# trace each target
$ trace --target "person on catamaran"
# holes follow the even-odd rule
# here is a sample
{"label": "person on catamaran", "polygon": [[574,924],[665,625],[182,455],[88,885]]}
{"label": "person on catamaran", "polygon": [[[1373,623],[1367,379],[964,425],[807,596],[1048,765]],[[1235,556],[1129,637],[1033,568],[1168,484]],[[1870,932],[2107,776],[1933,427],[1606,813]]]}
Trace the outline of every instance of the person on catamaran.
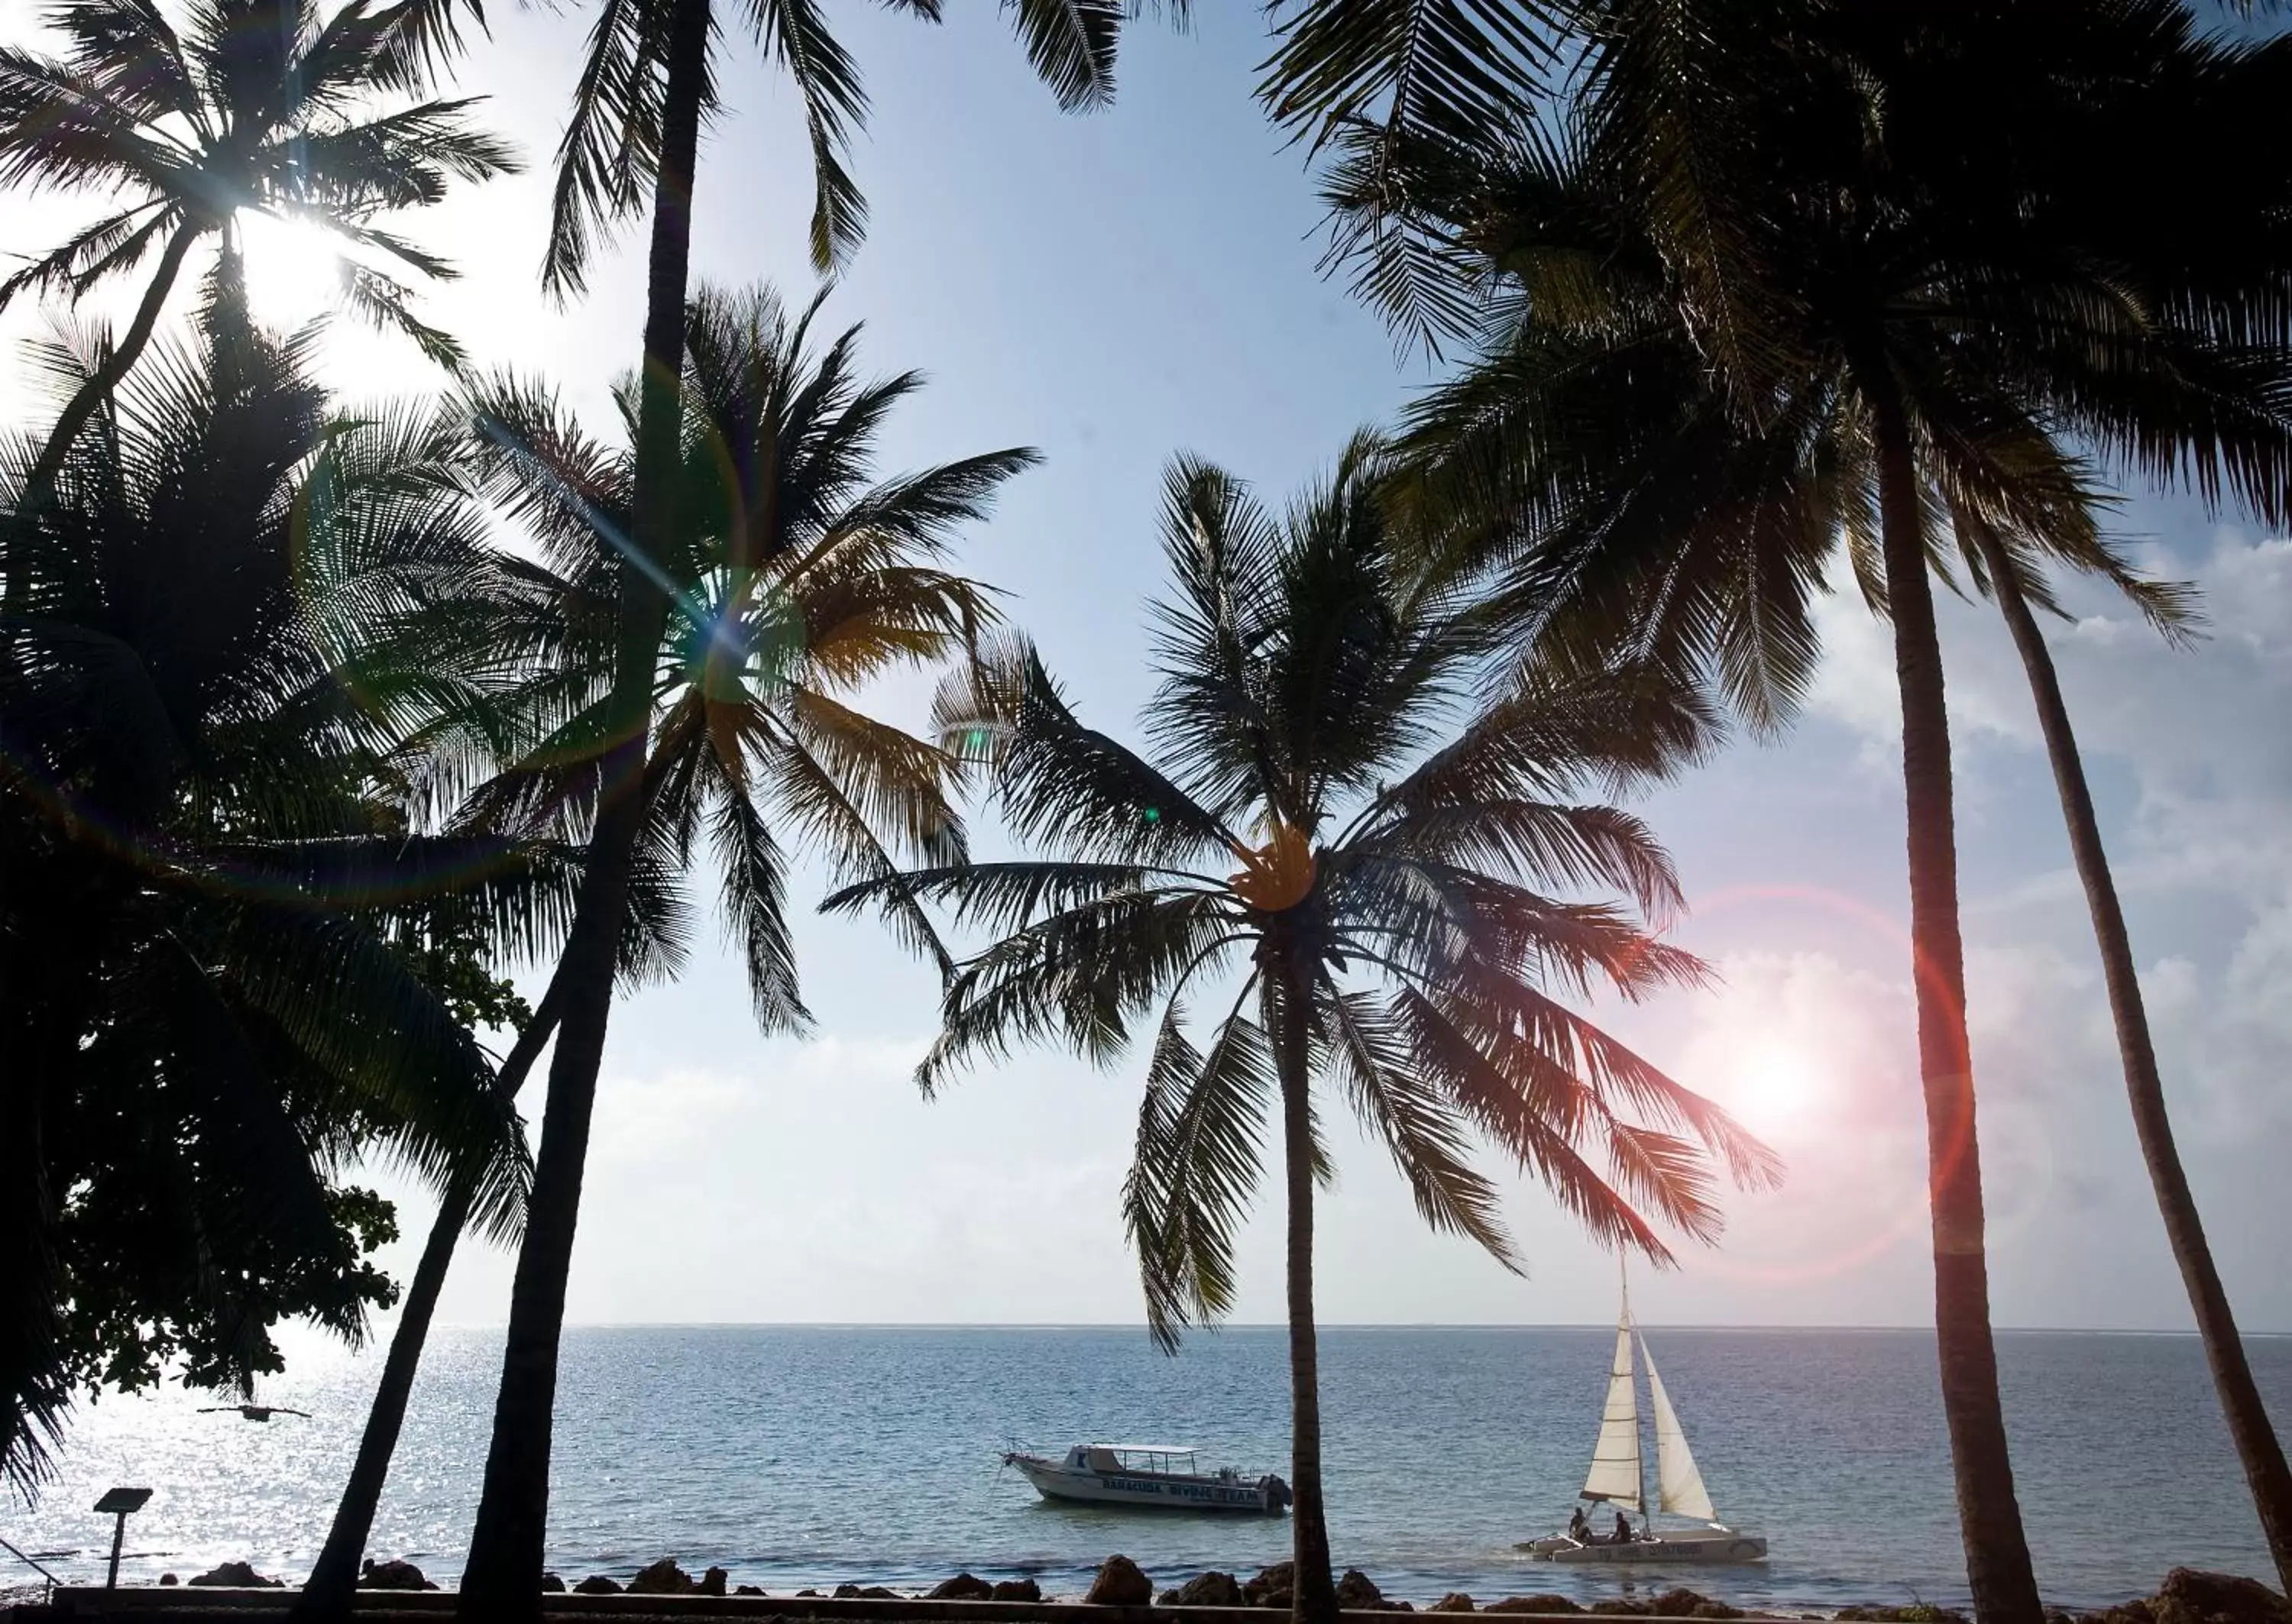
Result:
{"label": "person on catamaran", "polygon": [[1591,1532],[1588,1520],[1580,1504],[1572,1508],[1568,1531],[1569,1536],[1579,1543],[1591,1543]]}
{"label": "person on catamaran", "polygon": [[1634,1538],[1633,1532],[1624,1514],[1619,1510],[1616,1515],[1614,1530],[1610,1543],[1619,1545],[1631,1543]]}

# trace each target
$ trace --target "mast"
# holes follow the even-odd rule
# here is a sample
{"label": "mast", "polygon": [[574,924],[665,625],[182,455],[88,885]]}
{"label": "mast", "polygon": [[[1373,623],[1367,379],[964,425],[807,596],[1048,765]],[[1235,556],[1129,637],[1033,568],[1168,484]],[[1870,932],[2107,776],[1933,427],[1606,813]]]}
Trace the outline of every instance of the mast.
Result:
{"label": "mast", "polygon": [[1581,1493],[1585,1499],[1610,1503],[1643,1515],[1646,1505],[1635,1381],[1633,1368],[1632,1326],[1626,1297],[1619,1320],[1602,1423],[1589,1471]]}
{"label": "mast", "polygon": [[[1634,1382],[1634,1450],[1638,1505],[1644,1528],[1651,1528],[1654,1503],[1646,1493],[1645,1459],[1636,1412],[1636,1386]],[[1636,1333],[1637,1329],[1632,1318],[1628,1295],[1627,1254],[1618,1248],[1619,1284],[1621,1290],[1621,1325],[1626,1333]],[[1652,1376],[1652,1363],[1647,1359],[1644,1339],[1642,1335],[1639,1339],[1643,1363],[1647,1363]]]}

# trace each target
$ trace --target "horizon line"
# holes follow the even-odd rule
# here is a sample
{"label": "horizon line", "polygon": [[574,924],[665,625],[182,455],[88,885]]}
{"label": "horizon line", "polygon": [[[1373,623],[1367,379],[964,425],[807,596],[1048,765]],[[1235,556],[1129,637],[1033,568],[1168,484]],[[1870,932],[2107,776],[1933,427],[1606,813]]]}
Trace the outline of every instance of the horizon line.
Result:
{"label": "horizon line", "polygon": [[[698,1321],[618,1320],[566,1320],[565,1330],[1053,1331],[1147,1331],[1145,1322],[1069,1320],[1016,1321],[711,1320]],[[1357,1322],[1317,1321],[1320,1331],[1611,1331],[1614,1322],[1533,1322],[1458,1321]],[[1933,1332],[1931,1323],[1826,1323],[1667,1322],[1652,1327],[1658,1330],[1728,1332],[1806,1331],[1865,1333]],[[1994,1336],[2057,1335],[2199,1339],[2198,1329],[2046,1325],[1995,1325]],[[1223,1331],[1287,1331],[1286,1322],[1231,1322],[1220,1325],[1193,1328],[1193,1334],[1215,1335]],[[2239,1328],[2240,1339],[2292,1339],[2292,1330]],[[500,1330],[505,1320],[440,1322],[449,1329]]]}

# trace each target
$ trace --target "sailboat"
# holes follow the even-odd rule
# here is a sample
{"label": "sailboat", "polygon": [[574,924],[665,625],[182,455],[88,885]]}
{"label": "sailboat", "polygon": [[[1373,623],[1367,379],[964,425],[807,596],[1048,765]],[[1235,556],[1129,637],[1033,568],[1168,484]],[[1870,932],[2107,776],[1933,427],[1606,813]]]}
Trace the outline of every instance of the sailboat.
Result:
{"label": "sailboat", "polygon": [[1658,1494],[1656,1511],[1697,1520],[1705,1526],[1685,1531],[1658,1530],[1646,1510],[1644,1472],[1634,1359],[1634,1334],[1626,1283],[1602,1420],[1581,1499],[1644,1515],[1640,1527],[1628,1540],[1610,1540],[1586,1524],[1579,1511],[1572,1532],[1528,1542],[1517,1548],[1536,1559],[1574,1564],[1744,1563],[1765,1559],[1767,1541],[1721,1524],[1643,1336],[1638,1336],[1656,1421]]}

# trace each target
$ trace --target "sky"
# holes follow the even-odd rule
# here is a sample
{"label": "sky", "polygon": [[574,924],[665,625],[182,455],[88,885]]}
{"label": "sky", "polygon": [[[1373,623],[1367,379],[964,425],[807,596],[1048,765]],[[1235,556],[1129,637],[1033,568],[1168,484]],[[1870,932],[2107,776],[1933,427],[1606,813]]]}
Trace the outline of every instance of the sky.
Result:
{"label": "sky", "polygon": [[[990,6],[955,5],[940,28],[868,6],[835,8],[875,101],[855,168],[871,205],[871,233],[826,305],[835,324],[864,321],[867,362],[932,375],[889,430],[884,471],[1023,443],[1045,453],[965,542],[964,567],[995,583],[1091,722],[1131,736],[1151,688],[1143,604],[1160,586],[1156,522],[1161,468],[1181,449],[1215,459],[1277,500],[1324,471],[1352,429],[1389,417],[1432,377],[1320,269],[1320,214],[1303,157],[1265,122],[1249,94],[1265,45],[1250,7],[1201,7],[1190,35],[1141,23],[1126,38],[1114,109],[1061,117]],[[908,1074],[935,1026],[934,978],[870,925],[804,914],[796,937],[816,1032],[805,1041],[756,1035],[738,963],[710,933],[681,980],[623,1001],[607,1049],[568,1312],[573,1322],[1137,1323],[1142,1309],[1117,1213],[1143,1056],[1102,1072],[1054,1050],[1021,1054],[924,1102]],[[1713,764],[1635,804],[1674,851],[1691,902],[1675,938],[1717,965],[1715,989],[1594,1012],[1679,1078],[1734,1108],[1788,1160],[1780,1191],[1731,1197],[1724,1242],[1632,1287],[1651,1323],[1909,1325],[1931,1322],[1923,1134],[1912,1042],[1896,708],[1886,631],[1849,595],[1825,601],[1826,663],[1804,716],[1780,743],[1738,742]],[[2176,1130],[2231,1297],[2248,1331],[2292,1332],[2292,542],[2179,498],[2132,490],[2119,519],[2157,571],[2203,587],[2210,634],[2197,651],[2170,650],[2101,592],[2071,590],[2074,619],[2049,628],[2131,922]],[[2183,1331],[2191,1322],[2135,1144],[2085,911],[2017,661],[1993,610],[1945,599],[1941,611],[1959,773],[1959,842],[1996,1321],[2002,1325]],[[643,256],[633,232],[597,265],[588,297],[560,310],[538,291],[549,160],[573,82],[585,13],[498,6],[459,84],[525,152],[528,173],[456,197],[407,225],[465,273],[424,306],[483,363],[545,373],[601,428],[611,382],[637,359]],[[1616,1310],[1616,1264],[1498,1162],[1528,1277],[1421,1225],[1384,1154],[1341,1128],[1337,1181],[1319,1211],[1319,1313],[1328,1323],[1599,1323]],[[694,267],[703,279],[808,297],[809,159],[791,100],[743,44],[733,52],[697,190]],[[321,370],[353,398],[440,383],[405,342],[336,326]],[[307,243],[249,239],[257,315],[299,320],[324,297]],[[512,1258],[472,1241],[456,1261],[440,1317],[479,1324],[504,1317]],[[1239,1321],[1281,1317],[1279,1205],[1263,1201],[1241,1244]],[[96,199],[10,197],[0,209],[0,255],[43,249]],[[432,1202],[385,1168],[407,1233],[384,1264],[409,1273]],[[16,366],[0,366],[0,422],[26,422],[44,410]],[[11,355],[56,315],[20,307],[0,318]],[[36,37],[28,0],[0,0],[0,41]],[[925,683],[879,695],[883,713],[919,724]],[[825,884],[803,870],[793,893],[808,905]]]}

